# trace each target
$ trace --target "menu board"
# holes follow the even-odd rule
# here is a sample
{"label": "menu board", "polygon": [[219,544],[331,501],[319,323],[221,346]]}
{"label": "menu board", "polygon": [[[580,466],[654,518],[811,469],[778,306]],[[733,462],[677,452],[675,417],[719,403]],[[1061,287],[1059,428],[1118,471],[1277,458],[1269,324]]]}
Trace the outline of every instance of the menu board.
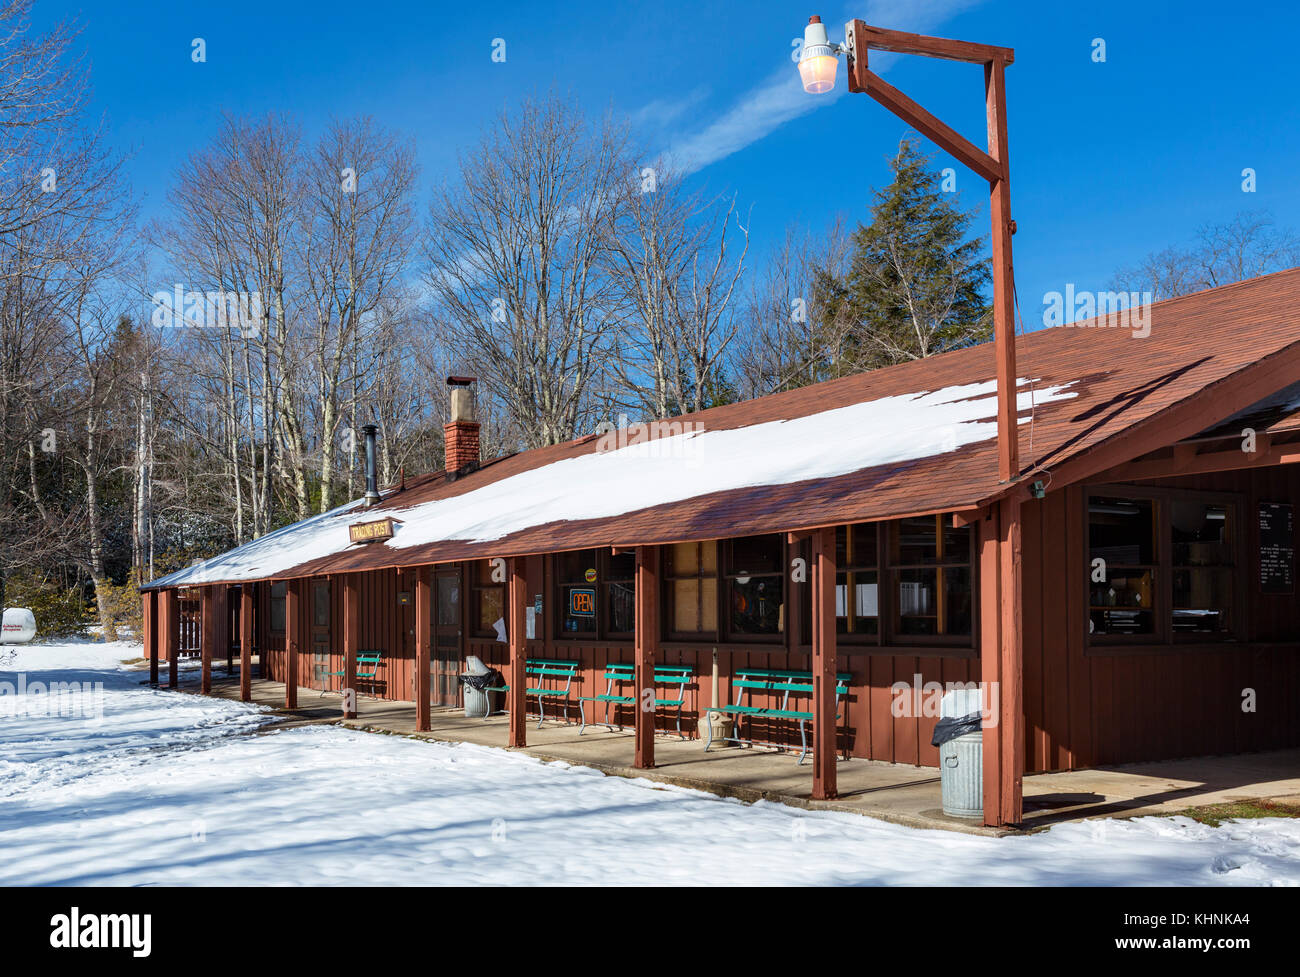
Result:
{"label": "menu board", "polygon": [[1293,506],[1285,503],[1260,502],[1258,512],[1260,580],[1262,594],[1287,595],[1294,593],[1294,535]]}

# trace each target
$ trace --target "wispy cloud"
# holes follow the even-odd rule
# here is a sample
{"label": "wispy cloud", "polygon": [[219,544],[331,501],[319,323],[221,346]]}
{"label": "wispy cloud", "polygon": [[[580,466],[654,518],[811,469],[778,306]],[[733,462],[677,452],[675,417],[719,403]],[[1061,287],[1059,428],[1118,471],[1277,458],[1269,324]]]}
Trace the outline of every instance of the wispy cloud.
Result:
{"label": "wispy cloud", "polygon": [[[832,96],[810,97],[803,91],[793,63],[778,52],[773,52],[773,62],[781,62],[765,80],[741,96],[731,108],[702,128],[670,139],[667,154],[682,172],[695,172],[752,144],[787,122],[833,102],[847,92],[842,80]],[[864,4],[859,1],[838,19],[827,18],[827,26],[833,42],[842,40],[842,25],[855,16],[875,25],[917,32],[931,31],[950,18],[980,4],[983,0],[869,0]],[[884,71],[892,59],[882,56],[873,60],[873,70]],[[793,30],[802,30],[802,23],[795,23]]]}

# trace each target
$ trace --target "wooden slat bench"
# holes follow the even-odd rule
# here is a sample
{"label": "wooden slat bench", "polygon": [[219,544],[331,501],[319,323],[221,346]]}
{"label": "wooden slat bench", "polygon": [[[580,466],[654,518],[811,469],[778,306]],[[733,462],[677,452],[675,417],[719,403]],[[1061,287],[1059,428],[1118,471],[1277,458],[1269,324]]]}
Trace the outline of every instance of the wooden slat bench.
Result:
{"label": "wooden slat bench", "polygon": [[[614,727],[609,721],[610,711],[621,705],[637,706],[635,696],[617,694],[616,687],[624,683],[633,682],[635,677],[635,664],[611,664],[606,667],[604,676],[607,682],[606,693],[599,695],[579,697],[579,706],[581,719],[580,736],[586,729],[585,702],[605,703],[605,725],[612,731]],[[681,714],[685,699],[685,687],[696,678],[694,670],[691,666],[677,666],[657,665],[654,669],[654,681],[656,686],[662,685],[672,687],[675,694],[671,697],[660,698],[656,695],[654,702],[656,709],[661,707],[676,708],[676,726],[679,737],[686,738],[681,728]]]}
{"label": "wooden slat bench", "polygon": [[[379,680],[378,673],[380,668],[385,664],[382,650],[362,650],[357,652],[356,666],[357,670],[355,677],[358,685],[365,683],[371,687],[372,692],[376,690]],[[346,670],[326,672],[328,676],[346,679]],[[322,688],[321,695],[323,696],[327,690]]]}
{"label": "wooden slat bench", "polygon": [[[538,728],[544,720],[544,704],[547,699],[557,700],[563,705],[566,724],[568,721],[569,697],[573,681],[577,675],[580,663],[576,661],[562,661],[530,658],[525,661],[525,676],[532,676],[537,686],[526,688],[525,695],[535,697],[538,702],[539,715]],[[484,691],[507,693],[510,687],[507,683],[499,686],[490,686]]]}
{"label": "wooden slat bench", "polygon": [[[705,707],[704,714],[715,712],[732,715],[735,719],[735,734],[726,740],[753,745],[757,741],[740,737],[742,720],[765,719],[798,720],[802,747],[798,761],[801,765],[809,751],[807,740],[806,724],[813,719],[813,712],[789,708],[791,694],[812,696],[813,690],[812,672],[776,669],[740,668],[734,670],[731,684],[732,690],[737,690],[735,704]],[[781,705],[775,708],[746,704],[746,700],[752,702],[754,693],[781,694]],[[838,722],[840,699],[847,694],[851,673],[837,673],[835,697],[836,718]],[[705,748],[707,752],[713,740],[712,725],[708,724],[709,730]],[[762,745],[781,746],[781,744],[765,741]]]}

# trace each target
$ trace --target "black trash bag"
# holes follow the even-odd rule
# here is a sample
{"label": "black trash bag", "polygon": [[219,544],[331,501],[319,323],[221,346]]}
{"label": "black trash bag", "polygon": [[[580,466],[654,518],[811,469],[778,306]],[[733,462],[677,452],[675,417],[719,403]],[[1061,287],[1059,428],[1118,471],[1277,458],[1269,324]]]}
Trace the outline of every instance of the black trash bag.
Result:
{"label": "black trash bag", "polygon": [[505,684],[503,674],[491,667],[487,673],[478,675],[468,674],[460,675],[459,679],[462,684],[479,691],[482,691],[490,687],[499,687]]}
{"label": "black trash bag", "polygon": [[962,717],[951,717],[941,718],[936,725],[932,739],[932,746],[937,747],[959,736],[980,731],[982,727],[982,716],[979,711]]}

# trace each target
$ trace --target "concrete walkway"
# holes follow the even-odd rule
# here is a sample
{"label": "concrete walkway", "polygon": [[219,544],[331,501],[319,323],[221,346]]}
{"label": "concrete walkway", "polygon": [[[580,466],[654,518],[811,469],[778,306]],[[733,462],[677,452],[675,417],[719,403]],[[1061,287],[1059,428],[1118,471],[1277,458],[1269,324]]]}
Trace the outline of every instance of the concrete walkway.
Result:
{"label": "concrete walkway", "polygon": [[[637,770],[632,766],[634,746],[631,730],[610,732],[603,726],[588,726],[580,736],[575,714],[571,724],[549,719],[538,729],[535,715],[530,719],[524,752],[546,761],[560,761],[592,767],[611,775],[643,778],[751,801],[765,799],[811,809],[847,811],[905,825],[991,835],[1008,833],[942,814],[938,769],[859,759],[841,761],[838,768],[839,800],[828,802],[811,801],[811,764],[797,765],[797,755],[761,748],[716,747],[706,754],[702,742],[661,735],[655,739],[655,770]],[[1100,817],[1166,815],[1197,806],[1246,799],[1300,800],[1300,748],[1262,753],[1168,761],[1025,776],[1025,829],[1034,830],[1062,822]],[[357,719],[342,721],[340,695],[300,687],[296,711],[283,710],[284,684],[253,679],[252,701],[278,710],[278,728],[331,722],[364,730],[443,741],[507,748],[507,718],[466,719],[460,709],[433,709],[430,732],[415,732],[415,704],[360,697]],[[217,667],[213,674],[213,695],[238,699],[238,680]],[[186,668],[181,674],[181,691],[198,692],[198,671]]]}

